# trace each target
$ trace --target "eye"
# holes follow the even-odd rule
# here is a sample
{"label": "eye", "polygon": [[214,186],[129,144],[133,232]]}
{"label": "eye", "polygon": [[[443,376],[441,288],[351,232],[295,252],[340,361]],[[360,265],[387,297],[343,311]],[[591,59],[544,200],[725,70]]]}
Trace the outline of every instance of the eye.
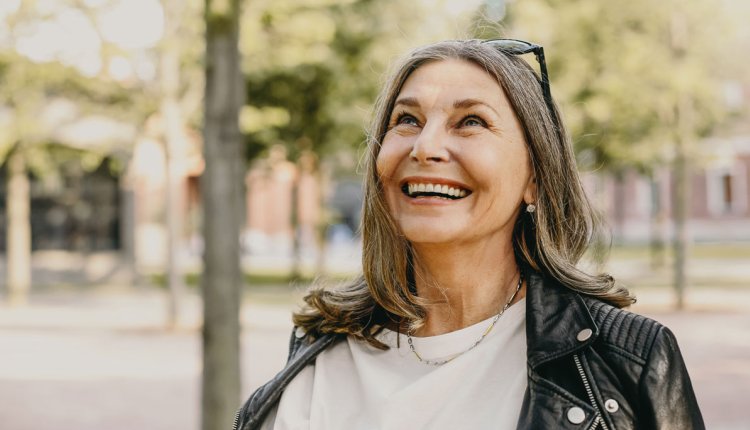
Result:
{"label": "eye", "polygon": [[460,126],[475,127],[475,126],[486,127],[486,122],[476,115],[469,115],[465,117],[460,121]]}
{"label": "eye", "polygon": [[413,116],[407,113],[400,113],[396,118],[395,125],[400,125],[419,126],[417,119]]}

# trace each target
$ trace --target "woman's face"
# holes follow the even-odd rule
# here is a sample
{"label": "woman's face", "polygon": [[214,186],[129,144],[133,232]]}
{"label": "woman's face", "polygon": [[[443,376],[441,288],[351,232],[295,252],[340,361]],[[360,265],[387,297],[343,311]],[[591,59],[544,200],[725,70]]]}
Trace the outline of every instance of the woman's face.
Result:
{"label": "woman's face", "polygon": [[397,97],[376,163],[390,213],[407,239],[416,244],[458,243],[503,240],[510,244],[514,222],[522,202],[534,202],[535,190],[528,153],[522,129],[511,106],[499,84],[483,69],[476,64],[461,60],[445,60],[425,64],[411,74]]}

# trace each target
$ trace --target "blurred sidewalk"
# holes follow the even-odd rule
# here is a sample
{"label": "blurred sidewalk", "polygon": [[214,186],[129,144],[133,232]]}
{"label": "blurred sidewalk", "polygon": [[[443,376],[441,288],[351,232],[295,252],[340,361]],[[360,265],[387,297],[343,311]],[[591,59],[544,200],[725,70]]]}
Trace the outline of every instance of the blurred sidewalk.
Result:
{"label": "blurred sidewalk", "polygon": [[[87,291],[51,291],[35,294],[27,307],[11,308],[0,301],[0,426],[8,430],[55,429],[93,430],[97,429],[122,430],[138,428],[153,430],[198,430],[199,424],[200,330],[200,299],[194,294],[185,299],[183,319],[178,330],[165,330],[166,294],[161,290],[98,288]],[[709,428],[721,430],[747,429],[750,418],[747,402],[750,394],[750,289],[703,289],[691,290],[687,298],[688,312],[677,313],[670,310],[671,296],[667,289],[636,290],[640,300],[633,310],[653,317],[665,323],[676,333],[692,376]],[[270,286],[263,294],[249,293],[242,306],[243,336],[243,394],[247,395],[276,372],[285,362],[292,304],[300,295],[299,290]]]}

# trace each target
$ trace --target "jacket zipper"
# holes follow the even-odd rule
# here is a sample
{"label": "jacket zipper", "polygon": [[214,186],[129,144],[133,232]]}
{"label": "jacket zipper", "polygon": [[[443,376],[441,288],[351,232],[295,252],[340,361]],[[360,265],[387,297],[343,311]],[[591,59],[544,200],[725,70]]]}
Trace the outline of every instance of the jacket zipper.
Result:
{"label": "jacket zipper", "polygon": [[603,418],[600,410],[596,401],[592,390],[587,377],[583,369],[580,359],[576,353],[573,357],[578,371],[583,383],[591,404],[595,410],[597,415],[596,416],[593,424],[590,430],[594,430],[600,425],[603,430],[609,430]]}
{"label": "jacket zipper", "polygon": [[243,408],[239,408],[236,413],[235,415],[234,422],[232,428],[232,430],[238,430],[238,427],[241,409]]}

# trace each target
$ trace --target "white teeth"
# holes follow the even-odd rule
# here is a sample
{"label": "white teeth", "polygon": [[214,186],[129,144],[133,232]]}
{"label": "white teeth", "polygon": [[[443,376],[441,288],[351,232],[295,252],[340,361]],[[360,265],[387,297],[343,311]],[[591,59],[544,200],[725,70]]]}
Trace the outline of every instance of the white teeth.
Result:
{"label": "white teeth", "polygon": [[407,186],[408,193],[411,194],[422,192],[426,192],[443,194],[449,196],[461,198],[466,196],[468,194],[467,190],[451,187],[447,185],[435,184],[429,184],[421,183],[417,184],[413,183],[409,183]]}

